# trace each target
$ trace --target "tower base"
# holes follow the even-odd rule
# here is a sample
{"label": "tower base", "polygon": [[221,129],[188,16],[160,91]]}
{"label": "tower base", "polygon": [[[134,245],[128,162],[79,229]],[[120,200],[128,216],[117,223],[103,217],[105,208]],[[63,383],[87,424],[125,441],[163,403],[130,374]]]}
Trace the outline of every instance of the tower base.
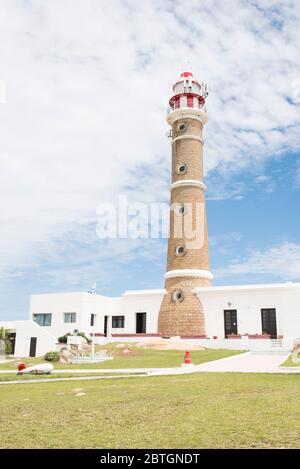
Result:
{"label": "tower base", "polygon": [[[203,307],[198,297],[194,292],[195,287],[211,286],[211,281],[207,279],[191,278],[173,278],[167,280],[165,287],[167,291],[162,301],[159,314],[158,325],[158,331],[163,337],[180,336],[186,336],[190,337],[197,336],[206,336],[205,327],[205,321]],[[178,297],[181,293],[181,298],[176,298],[176,293]]]}

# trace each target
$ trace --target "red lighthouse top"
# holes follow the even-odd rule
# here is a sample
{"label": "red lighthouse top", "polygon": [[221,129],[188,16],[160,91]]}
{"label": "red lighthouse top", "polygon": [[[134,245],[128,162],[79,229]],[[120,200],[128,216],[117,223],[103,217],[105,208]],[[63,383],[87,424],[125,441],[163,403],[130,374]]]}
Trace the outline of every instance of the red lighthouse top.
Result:
{"label": "red lighthouse top", "polygon": [[197,81],[193,78],[193,73],[189,71],[181,72],[179,79],[173,86],[174,95],[171,98],[169,102],[170,107],[169,111],[171,111],[182,108],[194,108],[199,109],[204,108],[205,100],[208,94],[208,88],[206,83]]}
{"label": "red lighthouse top", "polygon": [[184,72],[179,76],[184,77],[193,77],[193,74],[190,72]]}

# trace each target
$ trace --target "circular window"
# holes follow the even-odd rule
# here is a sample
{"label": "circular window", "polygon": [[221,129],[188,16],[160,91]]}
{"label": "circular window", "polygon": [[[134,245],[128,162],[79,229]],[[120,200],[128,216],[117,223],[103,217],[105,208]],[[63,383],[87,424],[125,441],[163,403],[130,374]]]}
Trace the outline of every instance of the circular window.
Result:
{"label": "circular window", "polygon": [[175,251],[175,255],[178,256],[182,256],[186,254],[186,250],[184,245],[178,245],[180,246],[176,246]]}
{"label": "circular window", "polygon": [[180,123],[177,128],[179,130],[177,131],[184,132],[187,130],[187,124],[185,123]]}
{"label": "circular window", "polygon": [[177,174],[181,175],[186,173],[188,168],[187,165],[188,164],[183,163],[185,164],[181,164],[176,167],[176,170]]}
{"label": "circular window", "polygon": [[182,290],[178,289],[176,290],[174,290],[172,294],[172,298],[173,302],[182,302],[184,298],[184,296]]}
{"label": "circular window", "polygon": [[182,205],[180,205],[177,209],[178,216],[179,215],[184,215],[186,213],[186,209],[183,203]]}

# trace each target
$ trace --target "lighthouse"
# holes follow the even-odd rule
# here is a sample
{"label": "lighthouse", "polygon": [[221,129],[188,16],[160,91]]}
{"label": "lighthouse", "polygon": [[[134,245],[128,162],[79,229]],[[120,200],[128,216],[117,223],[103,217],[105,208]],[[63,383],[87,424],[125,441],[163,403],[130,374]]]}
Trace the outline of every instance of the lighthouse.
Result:
{"label": "lighthouse", "polygon": [[205,337],[205,318],[202,304],[195,292],[196,287],[210,286],[213,276],[210,270],[205,200],[206,187],[204,182],[203,167],[203,129],[208,120],[205,105],[205,100],[208,94],[206,84],[195,79],[190,71],[182,73],[173,87],[173,93],[170,99],[167,117],[167,122],[171,126],[172,158],[172,182],[170,188],[170,230],[168,243],[167,266],[165,276],[165,293],[160,308],[158,322],[158,331],[162,336]]}

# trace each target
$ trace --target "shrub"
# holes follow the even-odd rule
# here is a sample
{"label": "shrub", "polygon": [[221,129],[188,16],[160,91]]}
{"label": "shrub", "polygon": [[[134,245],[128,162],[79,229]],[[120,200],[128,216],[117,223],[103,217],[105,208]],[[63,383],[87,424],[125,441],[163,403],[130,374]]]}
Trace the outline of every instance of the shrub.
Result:
{"label": "shrub", "polygon": [[48,361],[58,362],[60,358],[60,356],[59,352],[53,351],[49,351],[51,352],[47,352],[44,356],[44,358],[47,362]]}
{"label": "shrub", "polygon": [[70,333],[66,333],[65,335],[58,337],[58,342],[61,343],[67,343],[67,338],[69,335],[73,335]]}
{"label": "shrub", "polygon": [[[59,343],[67,343],[67,337],[71,335],[71,336],[74,334],[70,333],[66,333],[65,335],[59,337],[58,340]],[[84,337],[87,341],[87,343],[91,343],[92,342],[91,339],[86,336],[84,332],[80,332],[76,335]]]}

